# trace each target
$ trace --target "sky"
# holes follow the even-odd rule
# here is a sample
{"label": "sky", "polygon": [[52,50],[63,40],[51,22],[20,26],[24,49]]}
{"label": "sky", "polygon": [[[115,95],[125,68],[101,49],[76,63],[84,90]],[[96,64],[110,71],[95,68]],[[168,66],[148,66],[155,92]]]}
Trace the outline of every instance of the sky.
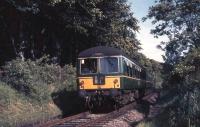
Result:
{"label": "sky", "polygon": [[148,14],[148,10],[153,4],[154,6],[154,0],[128,0],[128,4],[132,5],[131,6],[131,10],[134,14],[134,18],[135,16],[137,18],[139,22],[138,24],[140,27],[139,33],[137,33],[137,38],[140,42],[143,49],[143,50],[140,51],[147,57],[151,59],[153,59],[160,62],[164,62],[163,61],[162,55],[164,55],[164,52],[157,48],[156,46],[160,44],[161,41],[166,41],[167,39],[167,37],[164,37],[154,38],[154,35],[150,34],[150,30],[153,29],[153,25],[152,25],[150,20],[144,21],[143,23],[141,19],[147,15]]}

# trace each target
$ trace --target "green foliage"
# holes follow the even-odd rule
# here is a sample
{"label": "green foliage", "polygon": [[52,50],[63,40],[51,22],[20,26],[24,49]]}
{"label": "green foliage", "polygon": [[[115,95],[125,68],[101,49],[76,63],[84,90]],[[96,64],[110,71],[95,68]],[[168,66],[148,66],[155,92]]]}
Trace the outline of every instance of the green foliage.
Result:
{"label": "green foliage", "polygon": [[0,125],[3,126],[7,126],[9,125],[8,116],[5,116],[5,113],[4,115],[3,110],[5,110],[5,109],[11,102],[11,100],[16,98],[16,92],[4,83],[0,81],[0,113],[1,111],[0,116]]}
{"label": "green foliage", "polygon": [[200,74],[200,70],[199,66],[200,60],[199,62],[200,56],[200,48],[196,49],[194,48],[185,58],[185,59],[178,64],[174,66],[174,69],[171,74],[171,79],[169,80],[176,80],[173,84],[175,89],[178,94],[179,95],[175,95],[178,97],[178,100],[174,103],[172,108],[170,108],[171,116],[169,116],[169,123],[173,126],[198,126],[200,122],[199,116],[200,114],[200,93]]}
{"label": "green foliage", "polygon": [[[135,38],[135,33],[138,29],[137,22],[133,15],[130,11],[130,7],[127,5],[126,0],[92,0],[88,1],[82,0],[53,0],[37,1],[31,0],[27,1],[11,0],[0,0],[0,7],[1,12],[0,23],[0,44],[0,48],[2,51],[0,54],[0,64],[15,57],[19,57],[23,59],[35,59],[39,58],[45,54],[49,54],[54,63],[58,63],[62,65],[68,64],[70,63],[75,64],[78,53],[83,50],[88,48],[100,45],[116,47],[123,50],[131,55],[139,49],[140,42]],[[14,18],[15,23],[12,22]]]}
{"label": "green foliage", "polygon": [[156,37],[165,35],[168,36],[169,40],[168,42],[162,42],[160,47],[164,50],[166,51],[166,62],[173,64],[175,64],[181,61],[182,57],[186,55],[192,48],[198,48],[200,43],[199,42],[200,38],[199,34],[200,26],[200,15],[199,13],[200,1],[196,0],[188,1],[190,0],[159,0],[154,6],[149,9],[149,13],[147,17],[153,19],[152,23],[156,25],[152,32]]}
{"label": "green foliage", "polygon": [[137,55],[138,55],[137,61],[145,68],[147,73],[147,78],[146,76],[147,80],[148,80],[152,81],[154,86],[152,87],[157,88],[162,88],[163,86],[162,87],[164,76],[163,78],[164,73],[163,70],[164,66],[163,64],[151,59],[146,58],[143,54],[138,53]]}
{"label": "green foliage", "polygon": [[166,62],[172,64],[174,68],[172,72],[169,73],[168,77],[168,83],[172,83],[171,87],[175,88],[178,94],[178,100],[170,110],[172,116],[169,116],[169,120],[172,126],[198,126],[200,121],[199,116],[200,112],[199,107],[200,103],[199,99],[200,95],[200,86],[199,88],[200,80],[200,56],[199,42],[200,38],[199,33],[200,16],[199,9],[200,5],[200,1],[196,0],[189,1],[187,0],[159,0],[154,6],[150,8],[149,13],[147,17],[150,18],[154,18],[152,23],[156,25],[155,29],[151,31],[156,37],[164,35],[168,36],[169,40],[168,42],[162,42],[160,48],[166,51]]}
{"label": "green foliage", "polygon": [[3,68],[3,70],[5,70],[4,76],[2,76],[2,80],[17,90],[32,98],[34,98],[38,101],[47,101],[51,100],[51,95],[53,92],[57,92],[64,89],[69,90],[76,90],[76,70],[71,65],[67,65],[62,68],[59,66],[55,64],[48,64],[48,57],[44,57],[35,61],[28,60],[24,61],[20,59],[13,60],[7,63]]}
{"label": "green foliage", "polygon": [[10,102],[10,98],[17,100],[15,99],[17,98],[16,95],[17,92],[10,88],[7,84],[0,81],[0,103],[1,105],[0,106],[1,108],[7,106]]}
{"label": "green foliage", "polygon": [[133,17],[133,13],[130,12],[130,7],[131,6],[127,5],[126,0],[112,0],[108,1],[106,0],[102,0],[97,4],[97,8],[101,11],[103,16],[101,20],[97,20],[96,25],[95,35],[93,36],[96,36],[98,41],[101,45],[105,45],[109,46],[116,47],[122,50],[135,59],[136,57],[135,53],[140,49],[140,44],[138,40],[136,38],[135,33],[139,28],[137,25],[137,20]]}
{"label": "green foliage", "polygon": [[39,121],[46,120],[57,115],[61,115],[62,112],[58,108],[54,102],[55,101],[53,96],[55,93],[59,95],[60,92],[67,93],[66,91],[71,91],[71,92],[75,91],[77,87],[76,84],[76,69],[72,65],[68,65],[61,67],[55,64],[50,64],[51,62],[48,56],[45,56],[41,58],[34,61],[30,60],[23,61],[22,59],[18,59],[7,62],[5,66],[1,67],[3,72],[0,76],[0,112],[1,110],[0,119],[0,125],[5,126],[20,126],[24,124]]}
{"label": "green foliage", "polygon": [[26,123],[28,123],[37,122],[38,120],[42,121],[43,120],[48,119],[53,116],[59,115],[61,113],[59,109],[54,105],[51,103],[38,103],[32,100],[32,99],[25,96],[9,86],[9,85],[5,83],[0,81],[0,122],[0,126],[6,127],[21,126]]}
{"label": "green foliage", "polygon": [[173,74],[179,74],[180,77],[184,78],[187,83],[190,84],[196,83],[200,83],[199,71],[200,69],[200,48],[195,49],[191,50],[190,54],[189,52],[188,54],[183,61],[182,60],[179,64],[175,65],[175,70],[174,68]]}

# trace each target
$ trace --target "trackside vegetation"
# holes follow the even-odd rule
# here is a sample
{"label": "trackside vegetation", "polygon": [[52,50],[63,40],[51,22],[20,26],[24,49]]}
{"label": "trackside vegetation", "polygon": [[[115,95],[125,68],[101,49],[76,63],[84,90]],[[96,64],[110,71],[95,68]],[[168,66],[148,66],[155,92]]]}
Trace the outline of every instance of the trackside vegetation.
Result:
{"label": "trackside vegetation", "polygon": [[199,127],[200,123],[200,60],[200,16],[199,9],[200,5],[200,1],[196,0],[190,0],[192,1],[184,0],[157,0],[153,6],[149,8],[149,11],[147,17],[143,19],[152,19],[152,24],[156,25],[150,32],[157,37],[165,35],[164,36],[168,37],[168,40],[160,43],[159,48],[165,51],[165,63],[171,65],[171,69],[169,69],[169,73],[165,75],[165,85],[166,90],[170,92],[175,91],[176,94],[170,95],[174,97],[179,99],[166,108],[166,112],[161,115],[166,117],[162,119],[156,119],[149,122],[149,121],[143,123],[144,127],[152,125],[153,126],[159,126],[155,121],[162,121],[167,125],[173,127]]}
{"label": "trackside vegetation", "polygon": [[19,126],[39,121],[46,120],[55,116],[62,115],[62,111],[54,102],[54,94],[62,92],[72,91],[76,90],[76,72],[75,68],[71,65],[67,65],[62,67],[58,65],[48,63],[50,62],[47,56],[41,58],[34,61],[28,60],[24,61],[20,59],[13,60],[7,63],[2,67],[2,71],[0,80],[0,112],[1,110],[0,119],[0,125],[5,126]]}

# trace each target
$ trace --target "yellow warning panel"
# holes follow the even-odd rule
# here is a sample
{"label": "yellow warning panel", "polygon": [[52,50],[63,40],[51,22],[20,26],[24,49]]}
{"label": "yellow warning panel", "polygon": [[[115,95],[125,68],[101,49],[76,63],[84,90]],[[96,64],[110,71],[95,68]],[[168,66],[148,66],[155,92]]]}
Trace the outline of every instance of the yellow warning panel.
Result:
{"label": "yellow warning panel", "polygon": [[120,88],[120,76],[106,76],[105,79],[105,84],[99,85],[94,84],[93,81],[93,77],[79,77],[78,82],[79,80],[79,88],[82,89],[88,90],[103,89],[109,89],[116,88]]}

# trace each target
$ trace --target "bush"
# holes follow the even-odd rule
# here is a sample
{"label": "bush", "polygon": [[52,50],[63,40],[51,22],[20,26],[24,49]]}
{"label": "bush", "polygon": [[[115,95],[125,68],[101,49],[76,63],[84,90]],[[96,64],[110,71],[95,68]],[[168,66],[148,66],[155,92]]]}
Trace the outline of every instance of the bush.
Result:
{"label": "bush", "polygon": [[52,92],[57,92],[61,90],[65,89],[69,91],[76,90],[76,72],[75,68],[71,65],[67,65],[62,68],[58,65],[54,64],[49,64],[49,60],[46,56],[42,58],[34,61],[28,60],[24,61],[20,59],[13,60],[7,63],[3,68],[4,72],[5,72],[2,77],[2,80],[13,88],[29,97],[33,98],[38,101],[50,101]]}
{"label": "bush", "polygon": [[169,79],[171,84],[173,84],[172,88],[176,90],[178,100],[174,103],[172,108],[170,108],[170,111],[169,122],[171,126],[192,126],[196,127],[199,126],[200,122],[200,85],[199,87],[200,81],[200,49],[198,48],[190,51],[187,55],[182,61],[175,65]]}
{"label": "bush", "polygon": [[53,116],[60,115],[61,113],[59,109],[52,103],[39,103],[33,102],[25,96],[9,86],[7,84],[0,81],[0,122],[0,126],[7,127],[20,126],[26,123],[33,123],[39,120],[44,120],[52,117]]}
{"label": "bush", "polygon": [[61,110],[54,103],[53,97],[54,93],[59,93],[62,91],[76,91],[76,69],[71,65],[67,65],[63,67],[56,64],[51,64],[47,56],[43,57],[43,58],[35,60],[36,61],[28,60],[24,61],[20,59],[16,59],[6,63],[2,68],[4,72],[0,76],[0,126],[20,126],[24,124],[29,123],[35,122],[39,120],[45,120],[50,118],[54,116],[61,115]]}

